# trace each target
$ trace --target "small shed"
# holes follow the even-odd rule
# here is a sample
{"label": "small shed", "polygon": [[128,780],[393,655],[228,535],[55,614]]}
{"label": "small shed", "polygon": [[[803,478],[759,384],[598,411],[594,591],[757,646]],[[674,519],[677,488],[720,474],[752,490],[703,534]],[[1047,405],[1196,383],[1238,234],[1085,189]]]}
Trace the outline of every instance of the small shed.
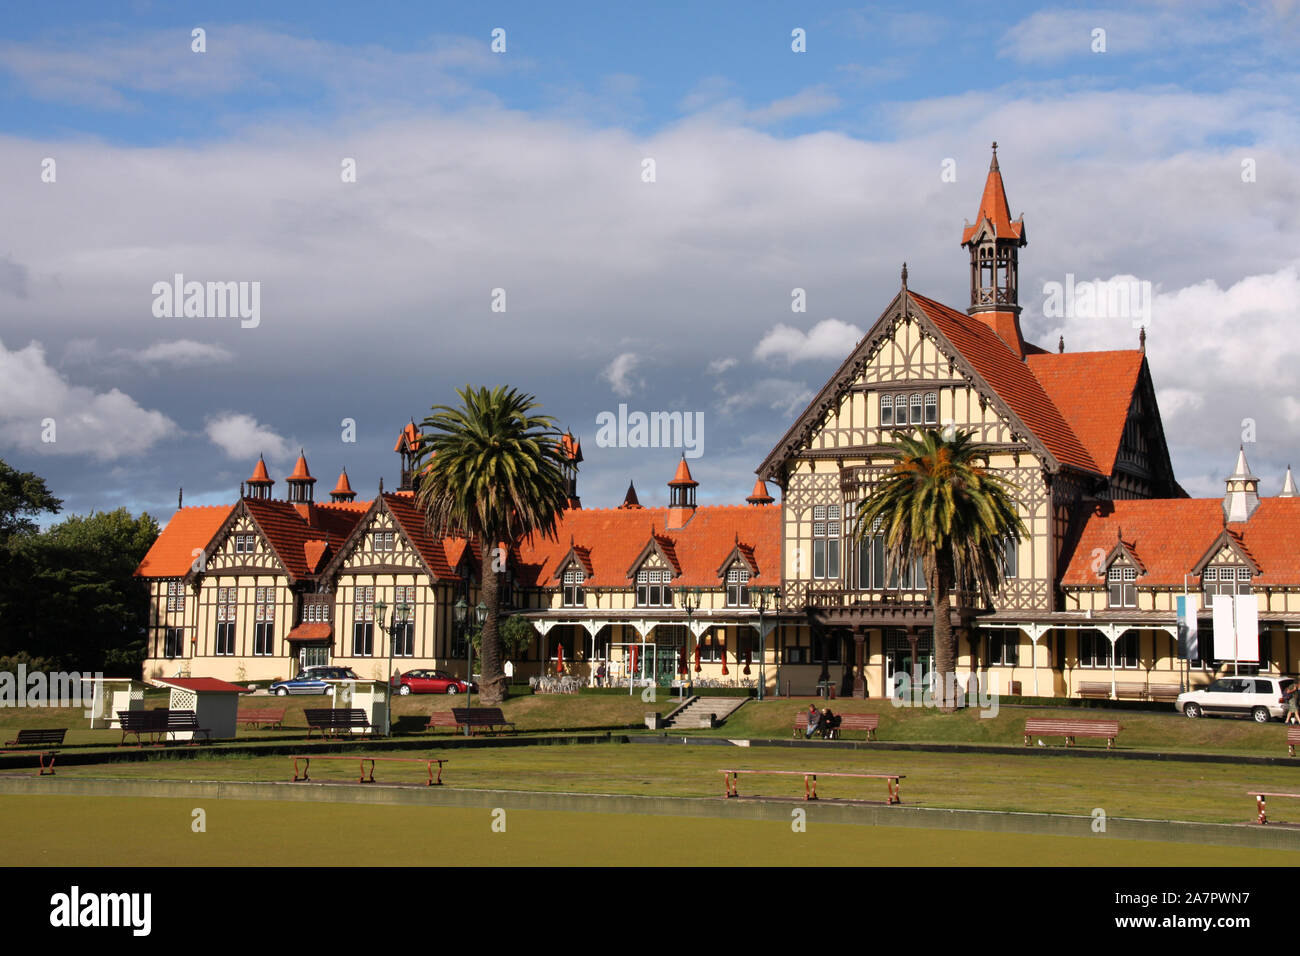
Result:
{"label": "small shed", "polygon": [[377,736],[389,734],[389,701],[391,689],[388,681],[357,678],[359,679],[333,679],[326,682],[333,684],[333,707],[339,708],[364,710],[371,725],[371,731],[355,730],[354,733],[369,733]]}
{"label": "small shed", "polygon": [[[169,710],[195,710],[198,726],[208,729],[212,738],[235,738],[236,732],[239,694],[249,693],[247,687],[212,678],[199,677],[154,678],[153,684],[170,690]],[[176,731],[174,739],[183,740],[190,739],[195,735],[189,731]]]}
{"label": "small shed", "polygon": [[129,678],[100,678],[83,677],[83,702],[88,689],[91,702],[88,712],[91,729],[121,729],[117,711],[143,710],[144,705],[144,694],[146,686],[143,682]]}

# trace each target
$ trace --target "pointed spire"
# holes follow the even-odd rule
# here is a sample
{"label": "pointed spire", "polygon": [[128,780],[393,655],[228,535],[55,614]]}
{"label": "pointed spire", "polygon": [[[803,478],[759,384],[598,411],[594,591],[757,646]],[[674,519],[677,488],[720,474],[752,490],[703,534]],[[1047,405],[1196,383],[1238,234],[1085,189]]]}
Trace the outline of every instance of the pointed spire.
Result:
{"label": "pointed spire", "polygon": [[1008,199],[998,163],[996,141],[993,145],[992,158],[976,218],[973,224],[968,223],[963,233],[962,244],[967,243],[979,228],[983,221],[988,220],[997,239],[1012,239],[1023,240],[1023,216],[1014,222],[1011,218]]}
{"label": "pointed spire", "polygon": [[311,476],[305,457],[305,453],[301,450],[293,471],[285,480],[289,485],[288,501],[299,504],[310,504],[313,499],[313,489],[316,479]]}
{"label": "pointed spire", "polygon": [[315,482],[315,480],[310,474],[306,460],[304,451],[300,448],[300,455],[295,464],[293,472],[285,479],[290,482]]}
{"label": "pointed spire", "polygon": [[269,476],[263,457],[259,454],[259,458],[254,468],[252,475],[245,483],[249,488],[248,496],[257,499],[269,499],[274,482]]}
{"label": "pointed spire", "polygon": [[1292,474],[1292,470],[1290,465],[1288,465],[1284,481],[1284,485],[1279,497],[1295,497],[1300,496],[1300,490],[1298,490]]}
{"label": "pointed spire", "polygon": [[1145,355],[1146,339],[1146,333],[1145,326],[1140,327],[1139,342],[1140,351]]}
{"label": "pointed spire", "polygon": [[752,506],[759,506],[772,504],[774,500],[768,491],[764,479],[757,479],[753,490],[746,500]]}
{"label": "pointed spire", "polygon": [[345,468],[341,472],[335,487],[331,492],[331,500],[335,502],[350,502],[355,498],[356,494],[350,485],[346,470]]}
{"label": "pointed spire", "polygon": [[632,481],[630,481],[625,497],[619,508],[629,510],[640,509],[644,506],[641,505]]}
{"label": "pointed spire", "polygon": [[1227,489],[1223,503],[1223,507],[1225,522],[1243,522],[1249,519],[1259,505],[1258,488],[1259,479],[1252,474],[1245,457],[1243,444],[1239,449],[1239,454],[1234,471],[1226,480]]}
{"label": "pointed spire", "polygon": [[699,483],[694,480],[691,474],[683,453],[673,478],[669,483],[670,486],[695,486]]}

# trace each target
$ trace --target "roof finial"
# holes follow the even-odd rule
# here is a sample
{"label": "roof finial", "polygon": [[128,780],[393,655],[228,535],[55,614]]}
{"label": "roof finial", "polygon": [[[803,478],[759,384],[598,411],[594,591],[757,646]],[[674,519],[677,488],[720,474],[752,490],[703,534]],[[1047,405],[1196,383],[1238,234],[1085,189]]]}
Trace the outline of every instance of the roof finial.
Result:
{"label": "roof finial", "polygon": [[384,480],[381,474],[379,481],[379,492],[381,496],[384,492]]}
{"label": "roof finial", "polygon": [[1145,325],[1140,328],[1139,340],[1140,350],[1145,354],[1146,336]]}
{"label": "roof finial", "polygon": [[1058,340],[1058,354],[1063,354],[1065,350],[1065,345],[1063,337],[1063,333]]}
{"label": "roof finial", "polygon": [[902,290],[906,292],[907,288],[908,272],[906,262],[902,264],[901,277]]}
{"label": "roof finial", "polygon": [[183,486],[178,488],[178,511],[183,507]]}
{"label": "roof finial", "polygon": [[996,151],[997,151],[998,145],[996,141],[992,141],[992,154],[993,152],[990,168],[992,170],[998,170],[999,168]]}

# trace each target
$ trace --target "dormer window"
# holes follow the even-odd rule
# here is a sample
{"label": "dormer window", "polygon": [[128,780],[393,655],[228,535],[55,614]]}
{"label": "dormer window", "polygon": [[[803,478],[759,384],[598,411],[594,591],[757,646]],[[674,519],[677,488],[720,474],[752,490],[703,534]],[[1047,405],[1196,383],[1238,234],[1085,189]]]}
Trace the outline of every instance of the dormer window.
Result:
{"label": "dormer window", "polygon": [[748,607],[750,602],[748,585],[750,574],[748,569],[734,564],[727,572],[727,607]]}
{"label": "dormer window", "polygon": [[372,550],[379,552],[391,552],[395,550],[395,532],[391,531],[380,531],[372,533]]}
{"label": "dormer window", "polygon": [[254,534],[236,534],[234,537],[234,549],[236,554],[255,553],[257,545],[257,536]]}
{"label": "dormer window", "polygon": [[937,392],[918,393],[907,394],[886,394],[880,396],[880,422],[881,426],[931,425],[938,423],[938,397]]}
{"label": "dormer window", "polygon": [[563,574],[563,607],[580,607],[585,606],[585,571],[577,567],[571,567]]}
{"label": "dormer window", "polygon": [[1202,573],[1203,592],[1208,596],[1221,595],[1248,595],[1253,593],[1252,584],[1253,578],[1252,569],[1244,566],[1207,566]]}
{"label": "dormer window", "polygon": [[1135,608],[1137,604],[1136,597],[1136,581],[1137,571],[1135,567],[1116,564],[1110,567],[1107,577],[1108,583],[1108,606],[1112,608]]}
{"label": "dormer window", "polygon": [[637,607],[671,607],[673,603],[672,589],[669,585],[671,578],[671,572],[667,570],[644,569],[637,572]]}

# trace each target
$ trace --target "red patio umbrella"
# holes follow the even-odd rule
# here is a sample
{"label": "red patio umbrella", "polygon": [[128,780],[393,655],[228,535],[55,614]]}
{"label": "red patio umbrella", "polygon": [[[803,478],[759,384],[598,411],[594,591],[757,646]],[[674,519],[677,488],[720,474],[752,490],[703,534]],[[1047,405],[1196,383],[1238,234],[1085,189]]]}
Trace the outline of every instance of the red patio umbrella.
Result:
{"label": "red patio umbrella", "polygon": [[634,677],[636,675],[638,667],[638,647],[634,644],[631,648],[631,672]]}
{"label": "red patio umbrella", "polygon": [[746,675],[750,675],[750,660],[751,658],[750,653],[748,650],[745,652],[743,673]]}
{"label": "red patio umbrella", "polygon": [[688,672],[688,668],[685,648],[683,645],[679,650],[678,671],[679,675],[686,675]]}
{"label": "red patio umbrella", "polygon": [[729,674],[729,671],[727,665],[727,657],[725,648],[725,644],[720,646],[722,665],[721,674],[725,676]]}
{"label": "red patio umbrella", "polygon": [[564,671],[564,659],[563,644],[557,644],[557,674],[563,675]]}
{"label": "red patio umbrella", "polygon": [[695,646],[694,661],[694,669],[696,673],[700,673],[701,669],[701,652],[698,640]]}

